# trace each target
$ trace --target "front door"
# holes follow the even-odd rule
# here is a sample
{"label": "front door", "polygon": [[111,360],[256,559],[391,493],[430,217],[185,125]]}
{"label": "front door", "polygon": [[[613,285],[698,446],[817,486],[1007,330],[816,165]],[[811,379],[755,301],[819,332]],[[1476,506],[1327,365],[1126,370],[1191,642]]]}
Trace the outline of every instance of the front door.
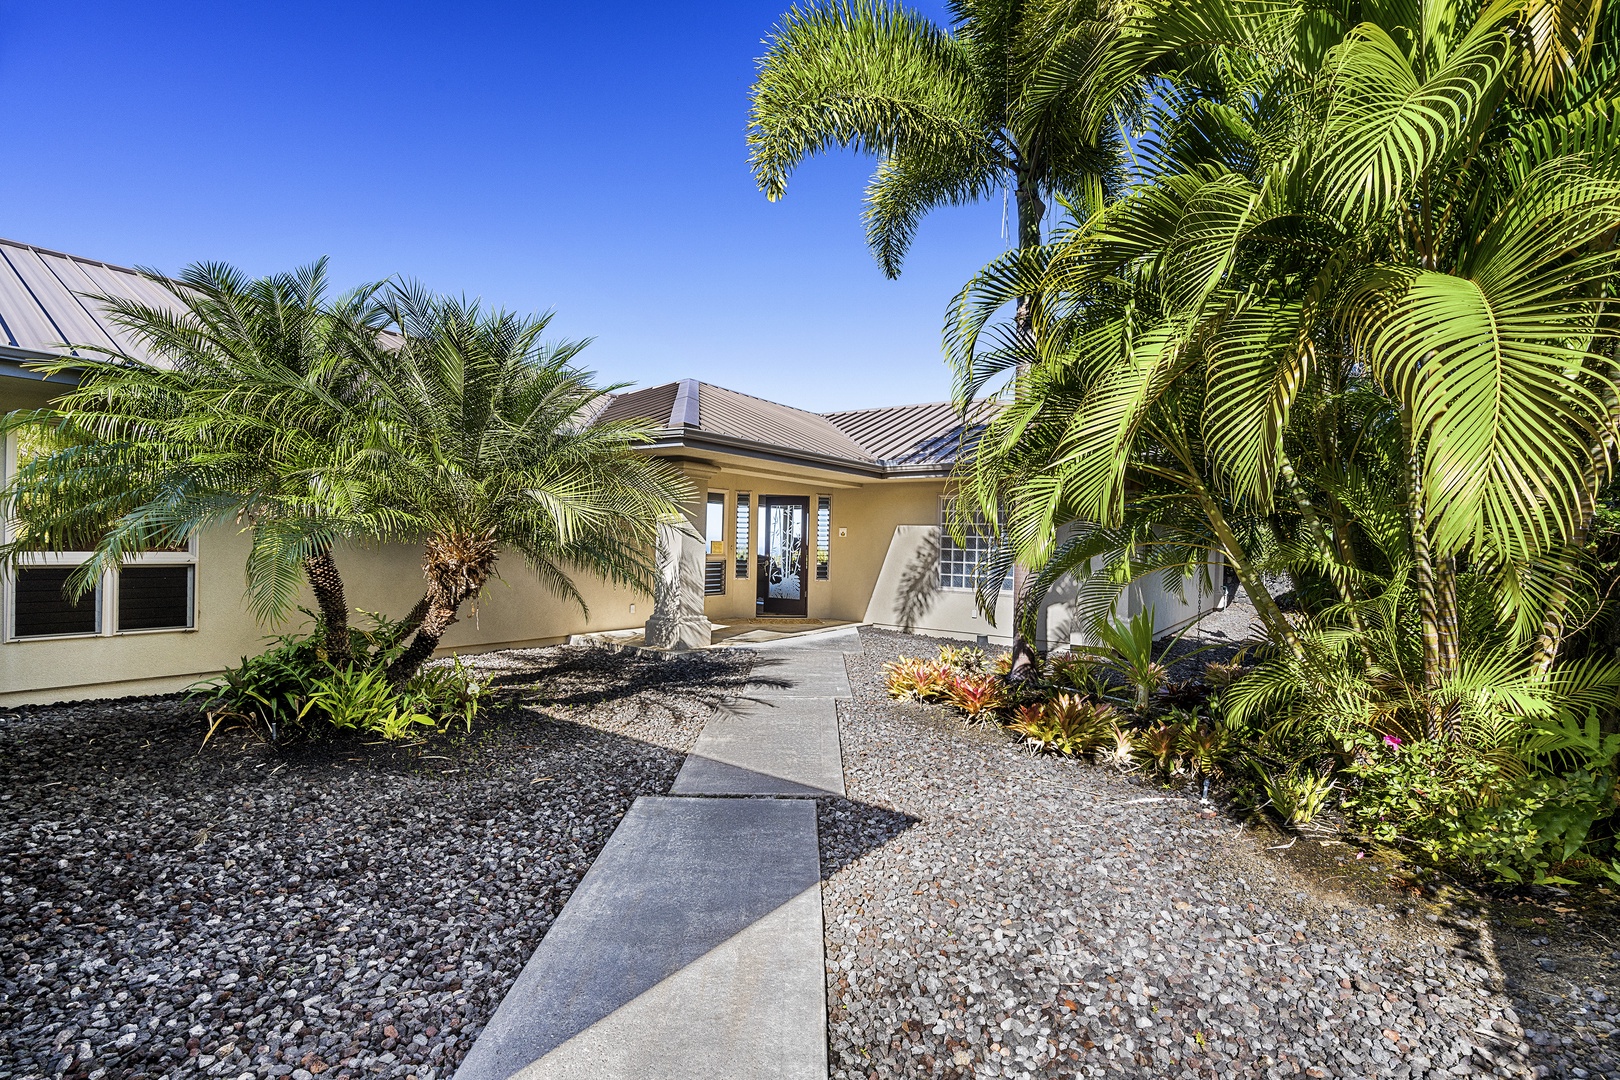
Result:
{"label": "front door", "polygon": [[808,534],[809,498],[803,497],[762,496],[761,501],[761,526],[759,540],[757,609],[760,614],[805,617],[808,611],[807,594]]}

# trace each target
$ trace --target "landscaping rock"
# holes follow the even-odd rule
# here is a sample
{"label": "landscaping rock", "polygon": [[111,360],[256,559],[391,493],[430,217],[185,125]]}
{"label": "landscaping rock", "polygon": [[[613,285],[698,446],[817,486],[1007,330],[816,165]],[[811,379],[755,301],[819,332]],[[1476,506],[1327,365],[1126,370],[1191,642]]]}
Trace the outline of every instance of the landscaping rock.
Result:
{"label": "landscaping rock", "polygon": [[[928,1077],[1531,1076],[1611,1075],[1616,1066],[1600,1040],[1579,1045],[1567,1035],[1538,1042],[1520,1028],[1485,925],[1460,918],[1439,925],[1329,892],[1274,858],[1231,817],[1201,818],[1198,800],[1100,767],[1026,753],[1001,731],[971,727],[939,708],[890,702],[882,691],[880,668],[901,653],[927,656],[938,644],[902,635],[863,630],[864,653],[848,659],[854,700],[842,708],[841,731],[848,800],[823,800],[821,820],[832,1077]],[[1588,992],[1580,1008],[1603,1009]]]}
{"label": "landscaping rock", "polygon": [[474,737],[409,751],[345,740],[280,755],[237,733],[221,732],[199,753],[204,728],[194,709],[173,698],[0,710],[0,1078],[283,1077],[301,1080],[380,1076],[440,1080],[451,1075],[635,796],[665,792],[713,705],[745,683],[752,655],[732,650],[663,658],[581,647],[476,657],[475,667],[533,701]]}

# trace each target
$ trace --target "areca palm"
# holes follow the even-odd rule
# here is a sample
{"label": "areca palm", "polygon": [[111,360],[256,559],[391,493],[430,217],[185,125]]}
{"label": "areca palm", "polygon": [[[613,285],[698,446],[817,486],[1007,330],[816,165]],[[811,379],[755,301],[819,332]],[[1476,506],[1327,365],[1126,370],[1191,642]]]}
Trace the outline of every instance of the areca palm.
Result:
{"label": "areca palm", "polygon": [[[977,343],[992,310],[1015,295],[1041,295],[1028,362],[1078,374],[1083,391],[1053,410],[1037,400],[1010,412],[996,436],[1005,444],[1032,424],[1051,425],[1046,459],[1021,466],[1017,534],[1035,558],[1049,551],[1064,514],[1106,523],[1125,515],[1132,477],[1155,472],[1142,461],[1166,445],[1159,419],[1195,400],[1203,449],[1182,486],[1205,505],[1213,533],[1224,507],[1297,516],[1296,563],[1314,563],[1335,585],[1349,615],[1369,569],[1358,556],[1387,521],[1359,519],[1350,506],[1368,447],[1393,443],[1400,538],[1421,610],[1424,684],[1436,689],[1459,674],[1458,568],[1496,578],[1498,602],[1521,630],[1544,608],[1553,624],[1561,601],[1555,566],[1589,520],[1597,486],[1609,474],[1617,418],[1610,295],[1620,211],[1615,85],[1588,77],[1581,59],[1613,47],[1602,35],[1577,47],[1545,26],[1596,17],[1597,5],[1568,5],[1555,17],[1544,3],[1506,0],[1478,10],[1442,5],[1349,12],[1209,0],[1146,11],[1111,62],[1140,64],[1164,48],[1154,20],[1208,28],[1191,76],[1166,85],[1158,141],[1145,146],[1146,175],[1128,198],[1084,221],[1037,260],[1002,260],[965,290],[949,337],[965,393],[981,384]],[[982,498],[1008,485],[990,453],[976,478]],[[1245,576],[1235,535],[1217,544]],[[1246,577],[1262,616],[1271,606],[1260,581]],[[1272,612],[1273,630],[1297,651],[1300,645]]]}
{"label": "areca palm", "polygon": [[[1030,252],[1043,243],[1043,220],[1054,200],[1095,209],[1105,203],[1117,186],[1123,141],[1109,113],[1134,102],[1134,83],[1116,79],[1106,99],[1095,95],[1096,74],[1118,27],[1106,4],[993,0],[954,0],[949,30],[884,0],[835,1],[789,11],[771,39],[753,90],[749,143],[754,176],[770,200],[783,196],[790,173],[805,158],[838,145],[874,154],[880,159],[866,192],[867,242],[887,275],[896,277],[921,220],[934,207],[974,203],[1010,189],[1016,204],[1016,250]],[[1014,678],[1029,672],[1033,658],[1022,567],[1015,574]],[[1034,300],[1029,294],[1017,297],[1012,337],[1029,333]],[[1017,357],[1016,340],[1005,356]]]}
{"label": "areca palm", "polygon": [[342,540],[385,536],[398,521],[378,506],[353,466],[366,453],[365,388],[355,361],[375,329],[366,316],[368,289],[329,299],[324,260],[291,273],[253,280],[222,264],[196,264],[173,279],[150,275],[179,299],[173,307],[152,306],[121,297],[92,297],[154,360],[82,345],[83,357],[39,365],[43,371],[73,374],[79,383],[49,409],[7,416],[5,427],[26,432],[41,449],[24,461],[3,497],[7,513],[20,521],[19,537],[4,553],[13,558],[28,550],[94,549],[69,583],[81,591],[130,553],[183,545],[204,529],[227,523],[245,527],[252,536],[246,576],[250,606],[263,620],[283,616],[296,597],[301,577],[307,579],[320,609],[325,646],[334,662],[349,657],[348,610],[332,547]]}
{"label": "areca palm", "polygon": [[403,343],[382,341],[372,357],[387,448],[375,458],[377,490],[423,544],[426,592],[413,638],[387,671],[396,685],[410,678],[433,653],[465,604],[475,601],[496,572],[502,549],[515,550],[550,590],[587,608],[572,576],[581,571],[650,592],[657,523],[690,494],[678,471],[636,450],[653,436],[647,425],[627,422],[589,423],[601,400],[617,387],[594,387],[588,374],[572,365],[584,343],[542,341],[550,316],[528,318],[397,287],[384,304]]}

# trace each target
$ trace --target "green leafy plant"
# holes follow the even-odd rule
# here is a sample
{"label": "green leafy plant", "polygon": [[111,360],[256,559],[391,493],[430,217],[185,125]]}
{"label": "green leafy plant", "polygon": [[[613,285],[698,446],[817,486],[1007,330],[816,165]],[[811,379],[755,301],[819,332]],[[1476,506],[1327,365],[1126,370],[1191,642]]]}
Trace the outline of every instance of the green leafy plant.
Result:
{"label": "green leafy plant", "polygon": [[1084,653],[1102,659],[1119,672],[1131,688],[1133,708],[1144,713],[1152,707],[1155,695],[1169,682],[1168,670],[1161,659],[1180,639],[1180,634],[1161,650],[1155,648],[1155,615],[1151,608],[1129,618],[1100,621],[1091,628],[1098,645],[1077,647]]}
{"label": "green leafy plant", "polygon": [[1099,705],[1073,694],[1062,694],[1047,703],[1020,707],[1009,729],[1025,737],[1026,741],[1037,749],[1078,757],[1090,756],[1113,741],[1112,736],[1116,715],[1113,709],[1106,705]]}
{"label": "green leafy plant", "polygon": [[1233,749],[1234,737],[1232,728],[1219,722],[1207,720],[1196,715],[1187,715],[1176,726],[1179,752],[1193,772],[1202,777],[1219,777],[1224,774],[1226,763]]}
{"label": "green leafy plant", "polygon": [[1095,657],[1071,652],[1050,657],[1047,666],[1047,678],[1054,686],[1067,689],[1086,696],[1097,698],[1102,696],[1104,688],[1097,670],[1098,662]]}
{"label": "green leafy plant", "polygon": [[1163,775],[1172,775],[1177,771],[1181,760],[1181,732],[1177,726],[1169,723],[1160,723],[1136,733],[1134,743],[1137,759],[1152,766]]}
{"label": "green leafy plant", "polygon": [[241,665],[227,670],[216,678],[189,688],[188,695],[196,700],[210,721],[210,733],[235,720],[260,729],[271,744],[296,742],[306,734],[305,714],[307,702],[323,672],[329,669],[320,635],[285,635],[272,640],[276,643],[263,653],[242,659]]}
{"label": "green leafy plant", "polygon": [[984,650],[975,646],[955,646],[947,645],[941,647],[938,660],[940,664],[961,672],[978,672],[984,669],[986,658]]}
{"label": "green leafy plant", "polygon": [[377,734],[390,741],[402,740],[414,734],[417,727],[436,728],[434,718],[414,707],[415,703],[394,691],[383,669],[335,668],[314,683],[303,710],[306,715],[313,711],[338,731],[355,731]]}
{"label": "green leafy plant", "polygon": [[1313,822],[1325,808],[1336,784],[1332,777],[1323,775],[1308,768],[1296,767],[1273,773],[1256,765],[1257,777],[1270,805],[1286,824],[1297,827],[1306,826]]}

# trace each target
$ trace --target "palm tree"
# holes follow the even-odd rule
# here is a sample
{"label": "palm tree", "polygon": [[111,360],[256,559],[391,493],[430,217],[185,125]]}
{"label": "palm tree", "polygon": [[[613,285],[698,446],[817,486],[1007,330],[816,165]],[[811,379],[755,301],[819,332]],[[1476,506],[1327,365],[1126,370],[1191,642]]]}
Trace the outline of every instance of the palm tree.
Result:
{"label": "palm tree", "polygon": [[401,340],[380,339],[370,359],[386,448],[374,457],[374,489],[423,544],[426,591],[414,637],[387,670],[395,686],[407,680],[430,658],[465,604],[475,601],[496,572],[503,548],[517,551],[543,584],[587,610],[571,575],[583,572],[651,592],[657,524],[691,494],[677,470],[636,450],[652,438],[651,428],[635,422],[589,422],[613,387],[598,387],[573,362],[584,342],[543,343],[550,315],[527,318],[425,293],[413,287],[395,287],[383,304]]}
{"label": "palm tree", "polygon": [[207,527],[231,523],[245,526],[252,537],[246,572],[250,606],[261,620],[279,619],[295,601],[301,578],[307,580],[319,607],[325,648],[333,662],[346,663],[350,654],[347,603],[332,549],[340,540],[384,537],[394,523],[372,500],[353,466],[365,454],[365,392],[355,360],[375,332],[366,315],[369,289],[329,299],[324,259],[288,274],[250,280],[226,264],[196,264],[173,279],[145,272],[179,299],[173,308],[145,305],[122,297],[92,296],[154,361],[92,346],[75,346],[81,357],[37,365],[41,371],[70,373],[80,381],[50,409],[10,414],[4,429],[26,431],[41,449],[22,464],[0,501],[20,525],[18,539],[3,552],[8,559],[30,550],[94,549],[69,584],[81,593],[127,554],[182,545]]}
{"label": "palm tree", "polygon": [[[1375,582],[1407,581],[1420,611],[1422,685],[1433,693],[1462,674],[1460,574],[1493,595],[1521,638],[1544,609],[1543,638],[1559,633],[1570,575],[1551,572],[1579,542],[1600,484],[1610,475],[1620,401],[1614,379],[1615,320],[1609,310],[1620,225],[1620,140],[1613,120],[1613,16],[1605,13],[1595,42],[1556,28],[1591,25],[1598,5],[1505,0],[1476,11],[1425,6],[1416,26],[1371,6],[1350,22],[1324,9],[1205,0],[1148,12],[1109,59],[1128,68],[1149,61],[1190,24],[1203,28],[1186,78],[1166,81],[1141,185],[1038,256],[993,264],[962,294],[950,344],[964,384],[974,382],[976,343],[993,310],[1017,295],[1041,296],[1026,360],[1047,374],[999,424],[975,482],[982,500],[1015,491],[1012,533],[1035,559],[1052,556],[1056,524],[1071,518],[1121,524],[1144,479],[1169,480],[1196,503],[1275,634],[1299,656],[1300,642],[1270,600],[1236,531],[1220,527],[1233,508],[1293,525],[1290,560],[1327,578],[1351,619]],[[1012,440],[1033,436],[1035,447],[1014,455]]]}
{"label": "palm tree", "polygon": [[[1121,79],[1107,101],[1093,98],[1093,78],[1115,30],[1101,4],[983,0],[954,0],[949,30],[895,4],[874,0],[836,1],[790,10],[772,35],[753,90],[749,147],[755,179],[770,200],[782,198],[790,172],[806,157],[839,145],[878,155],[878,166],[866,191],[867,240],[886,275],[896,277],[922,217],[937,206],[973,203],[1011,189],[1016,207],[1016,247],[1024,252],[1041,246],[1043,221],[1054,200],[1092,209],[1103,205],[1116,186],[1123,139],[1102,121],[1107,110],[1130,96],[1131,83]],[[1022,617],[1015,616],[1014,678],[1028,672],[1034,656]],[[1034,299],[1027,294],[1016,299],[1015,335],[1028,335]],[[1022,595],[1022,569],[1015,571],[1015,599]]]}

